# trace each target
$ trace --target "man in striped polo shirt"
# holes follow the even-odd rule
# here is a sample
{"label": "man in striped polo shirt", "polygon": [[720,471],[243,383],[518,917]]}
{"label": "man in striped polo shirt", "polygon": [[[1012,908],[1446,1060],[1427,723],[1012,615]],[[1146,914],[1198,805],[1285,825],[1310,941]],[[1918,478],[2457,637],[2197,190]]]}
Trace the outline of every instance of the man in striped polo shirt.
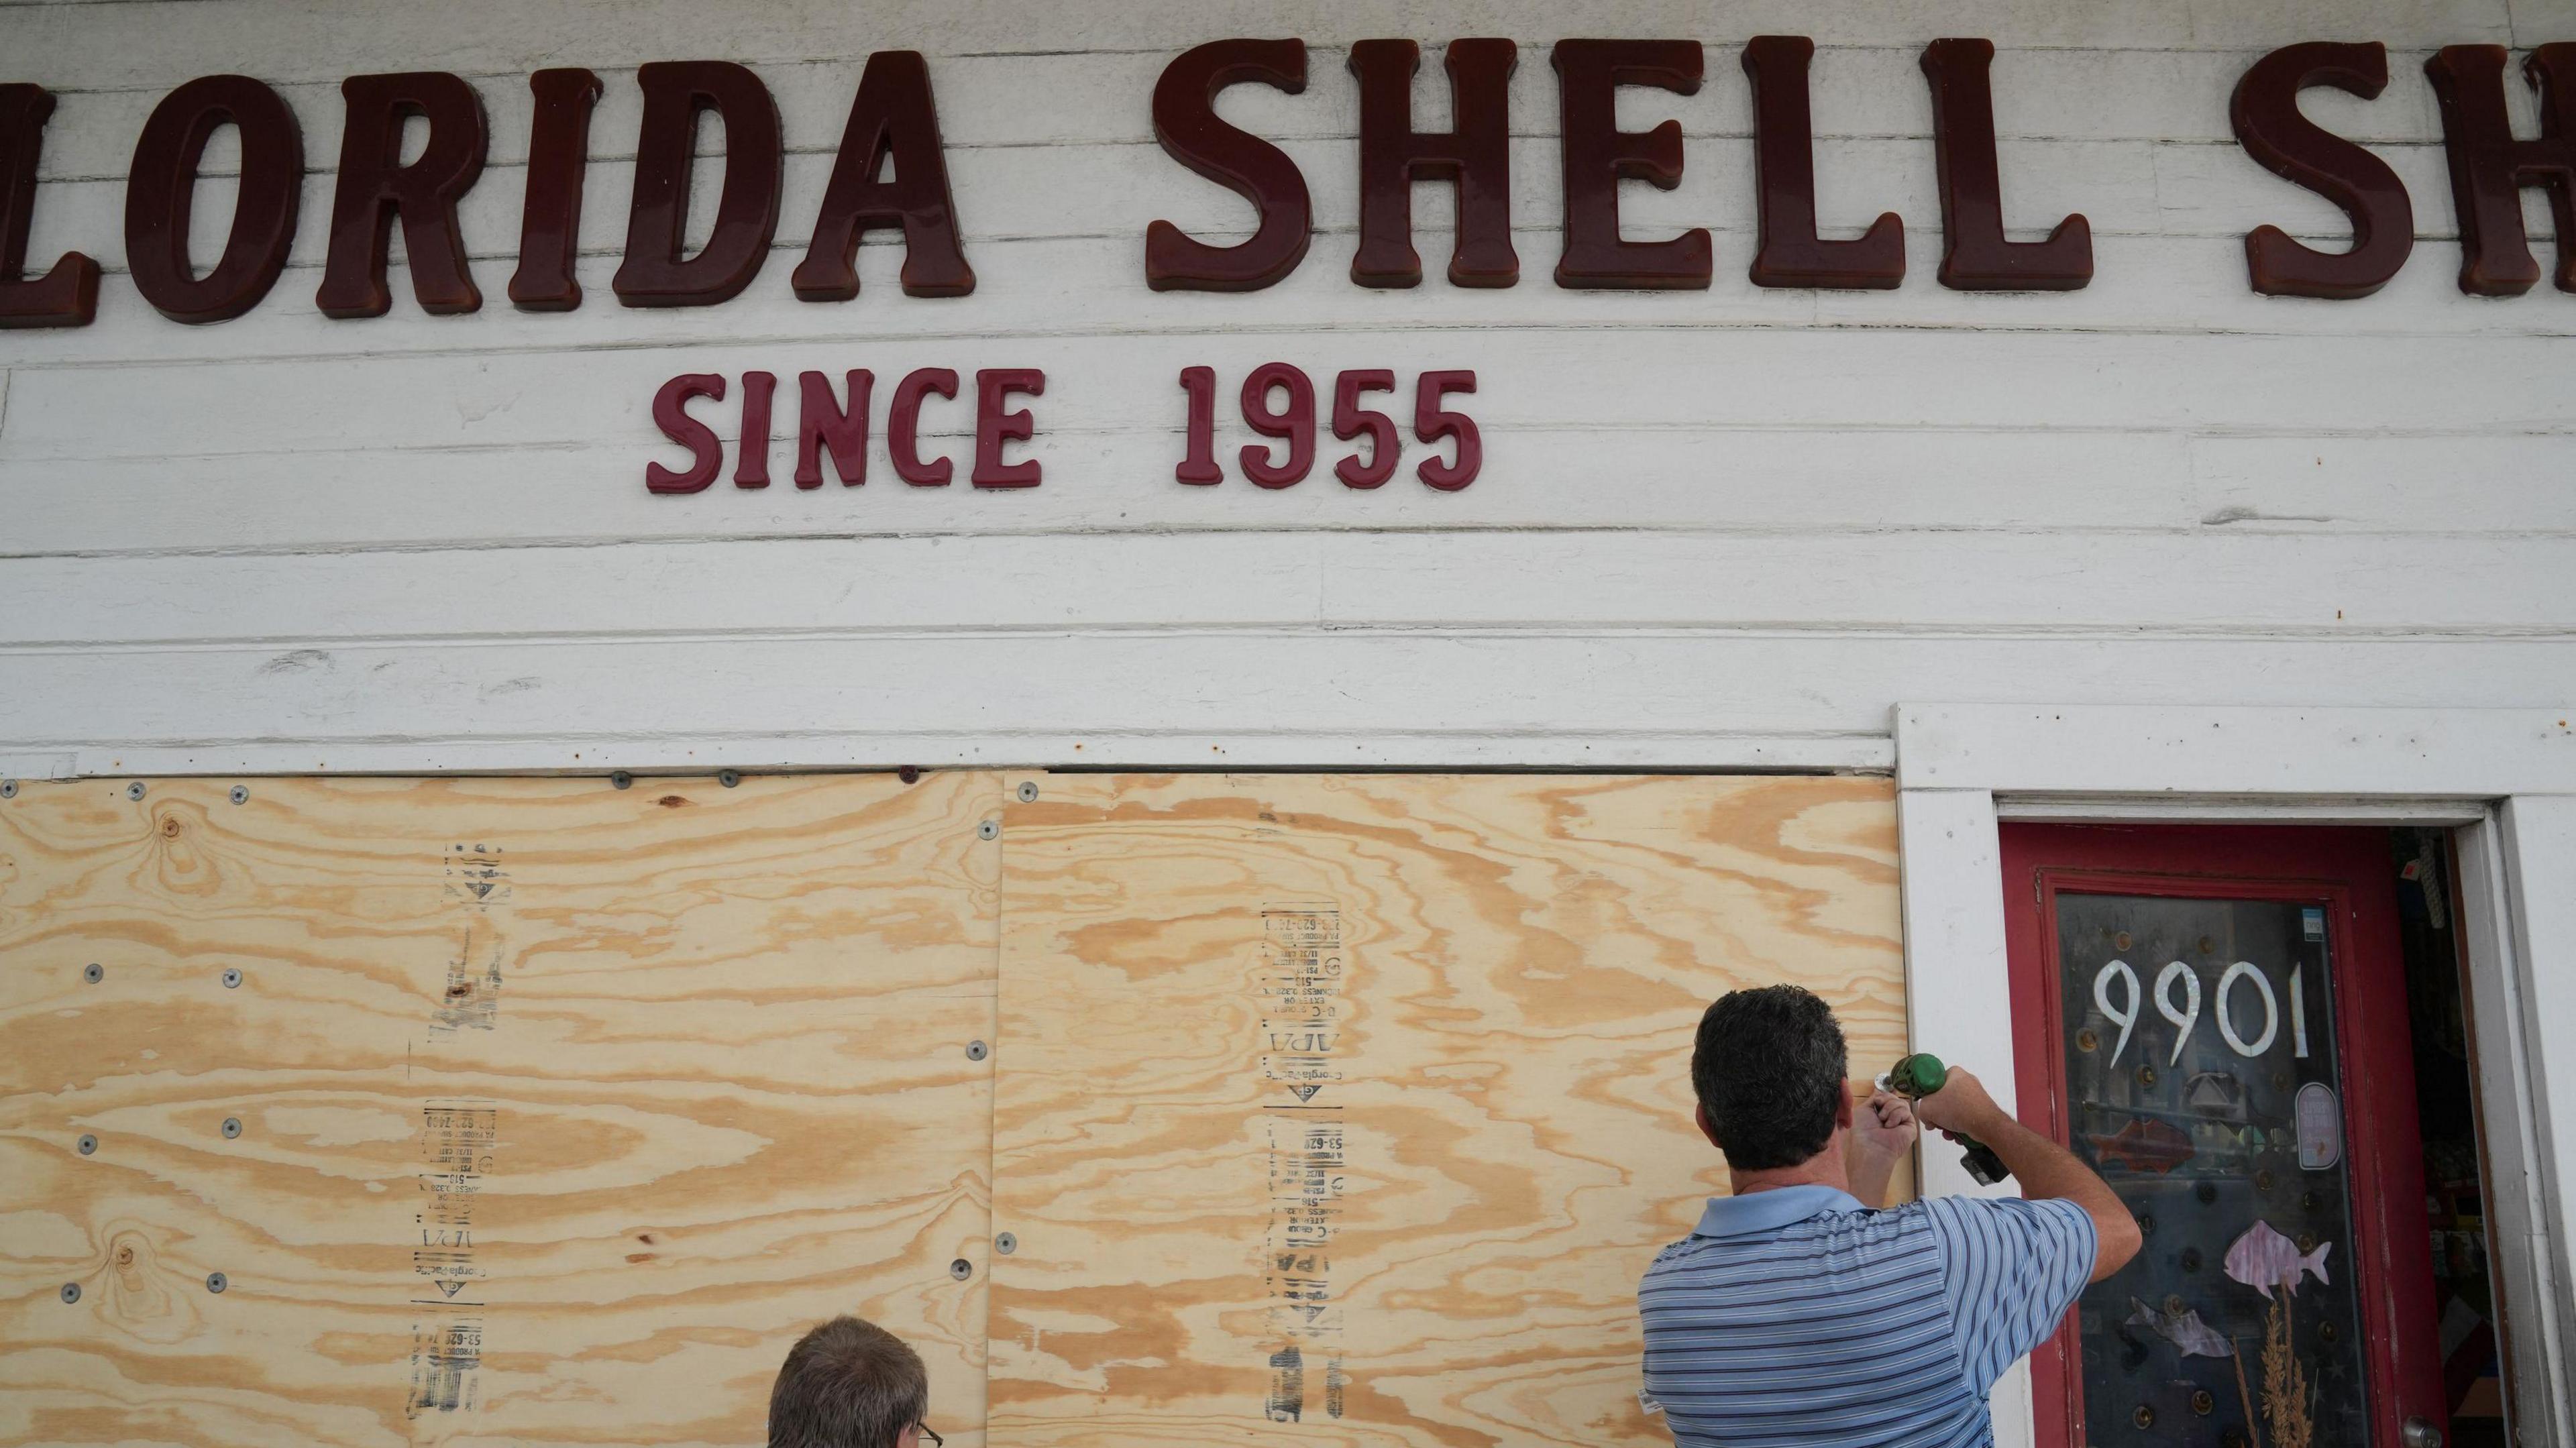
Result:
{"label": "man in striped polo shirt", "polygon": [[[2050,1335],[2086,1283],[2116,1272],[2140,1247],[2139,1227],[2109,1187],[2069,1152],[2000,1111],[1969,1072],[1951,1068],[1944,1089],[1913,1106],[1883,1091],[1856,1112],[1848,1085],[1845,1040],[1827,1005],[1808,991],[1785,985],[1729,993],[1706,1011],[1691,1061],[1699,1128],[1727,1157],[1732,1193],[1709,1201],[1695,1233],[1661,1252],[1641,1283],[1646,1399],[1663,1410],[1680,1448],[1976,1448],[1994,1437],[1986,1393],[2007,1367]],[[1987,1142],[2020,1182],[2025,1198],[1948,1197],[1878,1210],[1895,1162],[1911,1144],[1917,1114],[1923,1124]]]}

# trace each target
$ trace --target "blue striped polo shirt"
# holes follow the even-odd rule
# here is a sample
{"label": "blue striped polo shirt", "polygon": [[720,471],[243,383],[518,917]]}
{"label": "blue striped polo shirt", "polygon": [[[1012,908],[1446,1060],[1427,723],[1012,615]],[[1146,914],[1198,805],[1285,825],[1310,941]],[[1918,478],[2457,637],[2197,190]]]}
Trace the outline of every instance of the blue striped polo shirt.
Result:
{"label": "blue striped polo shirt", "polygon": [[1986,1393],[2008,1367],[2050,1335],[2088,1281],[2098,1245],[2090,1216],[2069,1201],[1946,1197],[1873,1211],[1836,1188],[1809,1184],[1711,1200],[1694,1235],[1661,1251],[1640,1287],[1646,1397],[1662,1408],[1680,1448],[1975,1448],[1993,1441]]}

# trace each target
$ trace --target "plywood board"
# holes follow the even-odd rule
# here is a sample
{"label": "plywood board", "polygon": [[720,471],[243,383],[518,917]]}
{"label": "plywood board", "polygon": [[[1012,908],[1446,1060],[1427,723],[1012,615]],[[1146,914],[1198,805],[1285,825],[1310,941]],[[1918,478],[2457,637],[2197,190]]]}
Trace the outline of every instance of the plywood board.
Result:
{"label": "plywood board", "polygon": [[1017,1246],[994,1264],[991,1441],[1004,1447],[1217,1443],[1428,1445],[1666,1443],[1666,1429],[1641,1411],[1635,1284],[1658,1247],[1685,1235],[1723,1170],[1691,1125],[1687,1064],[1696,1017],[1716,994],[1743,985],[1796,980],[1832,1000],[1851,1035],[1855,1075],[1874,1073],[1901,1050],[1903,1010],[1893,792],[1888,782],[1847,777],[1033,776],[1036,798],[1007,803],[994,1222]]}
{"label": "plywood board", "polygon": [[996,776],[959,772],[904,785],[893,776],[658,780],[252,780],[240,805],[222,780],[25,784],[0,816],[0,1442],[735,1444],[760,1441],[769,1385],[788,1344],[816,1320],[848,1310],[882,1321],[919,1345],[932,1370],[933,1420],[955,1445],[981,1442],[991,1066],[966,1048],[992,1036],[998,844],[977,836],[999,805]]}

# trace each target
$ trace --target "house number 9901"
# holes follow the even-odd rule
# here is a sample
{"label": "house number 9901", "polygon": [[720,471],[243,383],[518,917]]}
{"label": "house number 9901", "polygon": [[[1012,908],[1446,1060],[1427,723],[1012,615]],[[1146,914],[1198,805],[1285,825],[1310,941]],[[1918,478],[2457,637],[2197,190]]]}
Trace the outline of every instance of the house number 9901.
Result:
{"label": "house number 9901", "polygon": [[[2258,1057],[2272,1047],[2281,1024],[2280,1004],[2271,981],[2252,962],[2238,961],[2228,966],[2220,977],[2212,1004],[2219,1034],[2231,1050],[2244,1059]],[[2198,974],[2185,962],[2171,961],[2157,976],[2152,997],[2158,1013],[2178,1028],[2168,1065],[2178,1063],[2203,1010],[2203,990]],[[2131,1036],[2142,998],[2139,977],[2125,961],[2113,959],[2098,971],[2093,982],[2093,1004],[2119,1031],[2110,1063],[2115,1067]],[[2303,965],[2294,965],[2288,981],[2289,1011],[2295,1057],[2305,1059],[2310,1053],[2304,1006]],[[2231,997],[2248,984],[2259,1002],[2260,1029],[2250,1038],[2240,1030],[2238,1017],[2231,1010]],[[2120,1000],[2113,1000],[2115,986],[2119,988]]]}

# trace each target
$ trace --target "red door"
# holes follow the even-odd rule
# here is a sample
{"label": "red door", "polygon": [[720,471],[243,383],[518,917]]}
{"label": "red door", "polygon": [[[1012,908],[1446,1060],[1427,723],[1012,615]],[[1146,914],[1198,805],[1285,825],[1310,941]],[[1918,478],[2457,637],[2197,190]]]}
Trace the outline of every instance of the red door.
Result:
{"label": "red door", "polygon": [[2145,1248],[2121,1273],[2092,1286],[2033,1366],[2043,1445],[2207,1445],[2213,1448],[2404,1448],[2409,1420],[2446,1432],[2404,980],[2386,835],[2356,828],[2004,825],[2002,845],[2020,1116],[2094,1164],[2140,1219]]}

